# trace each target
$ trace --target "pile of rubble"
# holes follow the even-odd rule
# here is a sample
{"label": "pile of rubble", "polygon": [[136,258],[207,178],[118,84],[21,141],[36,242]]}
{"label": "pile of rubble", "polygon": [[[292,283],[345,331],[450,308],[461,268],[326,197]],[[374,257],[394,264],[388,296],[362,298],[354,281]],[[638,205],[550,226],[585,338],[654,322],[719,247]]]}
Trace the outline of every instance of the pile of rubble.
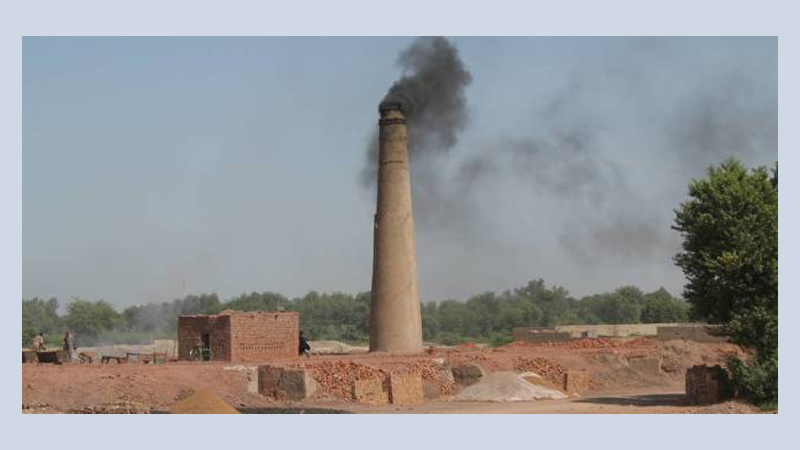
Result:
{"label": "pile of rubble", "polygon": [[443,361],[439,364],[429,361],[414,362],[410,366],[410,372],[419,374],[423,380],[438,386],[440,393],[445,395],[450,394],[455,390],[455,384],[451,370]]}
{"label": "pile of rubble", "polygon": [[529,358],[519,357],[515,361],[515,369],[519,372],[533,372],[557,384],[561,383],[567,370],[565,367],[548,359],[540,357]]}

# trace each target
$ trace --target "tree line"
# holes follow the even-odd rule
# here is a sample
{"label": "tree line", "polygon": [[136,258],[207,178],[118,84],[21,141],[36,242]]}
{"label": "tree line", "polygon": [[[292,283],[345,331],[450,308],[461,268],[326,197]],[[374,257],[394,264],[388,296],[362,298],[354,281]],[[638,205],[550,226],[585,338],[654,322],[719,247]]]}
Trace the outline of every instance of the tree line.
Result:
{"label": "tree line", "polygon": [[[67,329],[74,331],[83,344],[107,340],[141,339],[146,336],[169,337],[175,335],[178,315],[213,314],[226,310],[247,311],[299,311],[302,329],[314,340],[340,340],[353,343],[369,341],[370,292],[353,295],[339,292],[329,293],[310,292],[303,296],[292,299],[275,292],[252,292],[221,301],[217,294],[191,295],[169,302],[131,306],[119,312],[108,302],[73,299],[66,307],[65,314],[59,315],[58,299],[23,299],[22,316],[23,320],[22,339],[26,346],[37,332],[44,332],[52,343]],[[474,296],[465,301],[447,300],[439,302],[433,301],[421,304],[424,340],[448,344],[470,341],[501,343],[510,341],[511,330],[516,327],[553,326],[563,324],[602,324],[676,322],[688,320],[688,304],[681,299],[674,297],[663,288],[647,294],[635,286],[625,286],[611,292],[576,299],[560,286],[547,287],[541,278],[524,286],[497,294],[489,292]]]}

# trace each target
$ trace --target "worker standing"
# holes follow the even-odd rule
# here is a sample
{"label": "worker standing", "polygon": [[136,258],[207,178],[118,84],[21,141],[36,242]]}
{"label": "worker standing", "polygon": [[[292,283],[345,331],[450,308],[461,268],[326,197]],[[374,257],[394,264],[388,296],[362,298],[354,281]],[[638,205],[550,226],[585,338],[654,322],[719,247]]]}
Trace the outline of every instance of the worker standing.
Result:
{"label": "worker standing", "polygon": [[40,332],[33,338],[32,343],[32,349],[37,352],[45,351],[43,332]]}
{"label": "worker standing", "polygon": [[70,361],[74,361],[76,358],[76,346],[74,336],[70,331],[66,331],[64,336],[63,343],[63,350],[67,351]]}

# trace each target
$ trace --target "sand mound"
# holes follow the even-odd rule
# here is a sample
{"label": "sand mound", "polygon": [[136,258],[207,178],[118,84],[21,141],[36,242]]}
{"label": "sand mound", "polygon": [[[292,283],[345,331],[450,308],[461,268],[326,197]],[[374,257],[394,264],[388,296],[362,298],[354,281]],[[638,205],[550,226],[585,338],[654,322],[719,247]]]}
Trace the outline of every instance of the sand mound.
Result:
{"label": "sand mound", "polygon": [[172,405],[170,409],[170,413],[175,414],[240,414],[237,410],[225,402],[221,397],[209,390],[199,390],[188,397]]}
{"label": "sand mound", "polygon": [[454,398],[459,401],[493,401],[497,402],[512,401],[530,401],[540,399],[557,399],[568,397],[559,391],[530,383],[516,373],[510,372],[496,372],[484,377],[481,381],[466,388]]}

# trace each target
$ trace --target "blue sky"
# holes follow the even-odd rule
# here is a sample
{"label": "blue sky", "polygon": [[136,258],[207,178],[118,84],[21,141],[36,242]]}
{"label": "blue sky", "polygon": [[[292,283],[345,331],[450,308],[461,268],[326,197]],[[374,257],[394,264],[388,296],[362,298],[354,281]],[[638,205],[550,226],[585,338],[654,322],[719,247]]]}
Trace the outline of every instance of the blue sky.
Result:
{"label": "blue sky", "polygon": [[[183,293],[216,292],[225,297],[245,292],[271,290],[295,296],[311,290],[356,292],[370,289],[374,195],[357,183],[367,144],[377,122],[377,104],[400,73],[394,60],[414,38],[23,38],[23,296],[104,298],[119,306],[173,299]],[[727,156],[736,156],[750,165],[772,165],[777,159],[778,51],[776,38],[453,38],[473,80],[466,92],[469,120],[455,148],[436,167],[448,184],[470,158],[481,156],[496,163],[497,171],[445,199],[468,212],[449,222],[426,220],[443,211],[416,211],[419,269],[422,300],[456,298],[519,286],[534,278],[565,286],[575,295],[606,291],[627,283],[679,293],[684,279],[671,260],[681,241],[670,229],[673,209],[685,198],[687,182]],[[583,137],[581,149],[562,150],[563,136],[577,132]],[[509,148],[532,148],[521,165]]]}

